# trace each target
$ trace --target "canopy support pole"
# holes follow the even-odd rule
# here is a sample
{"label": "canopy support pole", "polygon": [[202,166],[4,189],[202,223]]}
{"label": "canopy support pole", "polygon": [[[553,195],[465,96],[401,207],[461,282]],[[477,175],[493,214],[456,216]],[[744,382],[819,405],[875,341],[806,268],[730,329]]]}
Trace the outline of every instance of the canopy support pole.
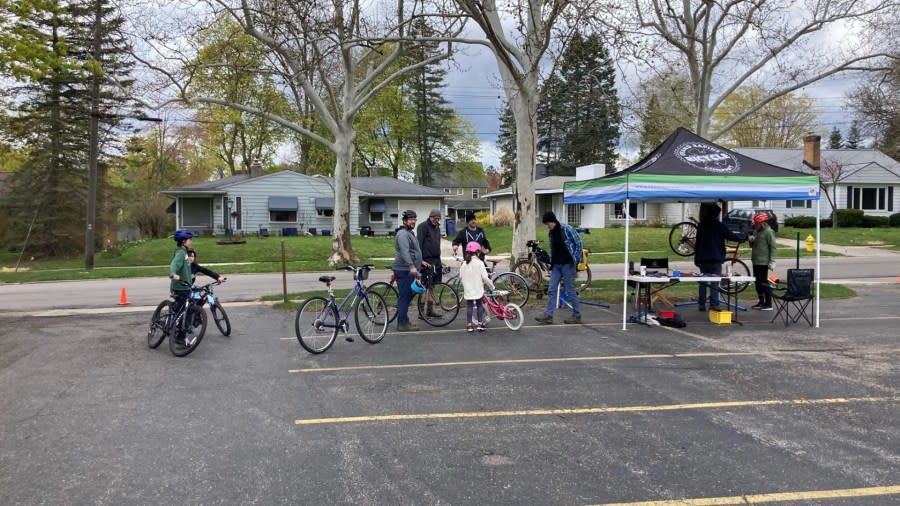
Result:
{"label": "canopy support pole", "polygon": [[626,197],[625,204],[625,241],[623,267],[623,299],[622,322],[622,331],[626,330],[627,320],[627,297],[628,283],[627,279],[629,274],[628,270],[630,225],[630,199]]}

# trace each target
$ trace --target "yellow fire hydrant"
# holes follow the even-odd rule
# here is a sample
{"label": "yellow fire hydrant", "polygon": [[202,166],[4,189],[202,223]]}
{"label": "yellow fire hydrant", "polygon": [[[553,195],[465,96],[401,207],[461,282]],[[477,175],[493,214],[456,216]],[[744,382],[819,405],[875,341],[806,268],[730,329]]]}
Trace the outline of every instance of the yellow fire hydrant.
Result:
{"label": "yellow fire hydrant", "polygon": [[807,252],[813,252],[815,249],[815,239],[812,234],[809,234],[807,238],[806,239],[806,248]]}

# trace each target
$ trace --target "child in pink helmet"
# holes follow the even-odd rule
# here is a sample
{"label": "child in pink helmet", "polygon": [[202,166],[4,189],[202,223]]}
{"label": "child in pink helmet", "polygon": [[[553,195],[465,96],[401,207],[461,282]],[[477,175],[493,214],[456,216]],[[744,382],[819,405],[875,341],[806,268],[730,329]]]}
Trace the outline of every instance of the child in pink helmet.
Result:
{"label": "child in pink helmet", "polygon": [[[467,309],[467,321],[466,328],[467,332],[480,331],[484,331],[484,309],[482,299],[484,295],[485,284],[493,290],[494,286],[489,277],[485,265],[478,256],[482,249],[480,244],[474,240],[466,244],[464,258],[465,262],[460,268],[459,274],[463,288],[463,297],[466,301]],[[477,320],[473,320],[473,310],[477,306]]]}

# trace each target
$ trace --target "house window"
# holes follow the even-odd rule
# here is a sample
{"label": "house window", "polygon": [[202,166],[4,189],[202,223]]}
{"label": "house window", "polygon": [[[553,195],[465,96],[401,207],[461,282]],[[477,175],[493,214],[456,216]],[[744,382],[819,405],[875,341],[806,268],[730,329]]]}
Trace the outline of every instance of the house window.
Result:
{"label": "house window", "polygon": [[317,216],[322,217],[332,217],[334,213],[333,209],[317,209]]}
{"label": "house window", "polygon": [[456,190],[456,194],[460,196],[464,195],[464,188],[457,188]]}
{"label": "house window", "polygon": [[453,193],[453,189],[451,188],[443,188],[444,193],[447,194],[451,194]]}
{"label": "house window", "polygon": [[785,203],[786,208],[790,209],[807,208],[812,208],[812,201],[804,200],[790,200]]}
{"label": "house window", "polygon": [[[630,203],[630,210],[629,215],[631,219],[635,219],[642,220],[646,219],[646,203],[641,202],[639,203]],[[624,207],[624,203],[616,203],[613,207],[613,211],[614,213],[611,219],[616,220],[625,220]]]}
{"label": "house window", "polygon": [[472,198],[474,199],[478,199],[479,197],[479,189],[477,188],[472,188]]}
{"label": "house window", "polygon": [[369,222],[372,223],[382,223],[384,220],[384,212],[374,212],[374,211],[369,213]]}
{"label": "house window", "polygon": [[848,199],[847,208],[875,211],[886,211],[892,206],[888,198],[889,193],[886,188],[866,187],[848,187]]}
{"label": "house window", "polygon": [[568,224],[574,226],[580,226],[580,222],[582,205],[580,204],[569,204],[565,206],[566,208],[566,219]]}
{"label": "house window", "polygon": [[297,211],[278,211],[270,210],[270,222],[297,222]]}

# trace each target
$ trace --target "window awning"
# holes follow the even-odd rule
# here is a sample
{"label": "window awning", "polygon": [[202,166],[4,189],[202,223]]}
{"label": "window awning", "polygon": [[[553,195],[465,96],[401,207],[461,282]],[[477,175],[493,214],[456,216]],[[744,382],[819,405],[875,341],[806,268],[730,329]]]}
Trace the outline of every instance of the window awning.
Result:
{"label": "window awning", "polygon": [[373,199],[369,201],[369,212],[385,212],[386,208],[384,199]]}
{"label": "window awning", "polygon": [[329,209],[334,210],[334,198],[325,197],[315,198],[315,205],[316,209]]}
{"label": "window awning", "polygon": [[270,196],[268,202],[269,211],[297,211],[298,207],[297,200],[295,197]]}

